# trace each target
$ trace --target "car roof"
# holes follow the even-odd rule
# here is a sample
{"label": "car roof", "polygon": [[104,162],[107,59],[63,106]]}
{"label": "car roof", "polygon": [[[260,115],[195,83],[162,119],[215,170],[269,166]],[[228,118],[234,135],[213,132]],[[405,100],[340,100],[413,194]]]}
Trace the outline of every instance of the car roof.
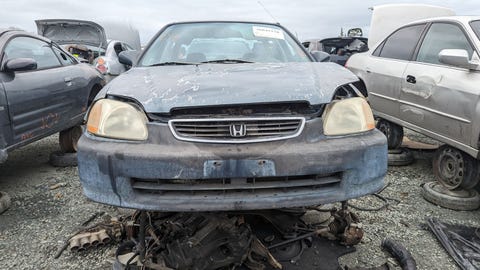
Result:
{"label": "car roof", "polygon": [[167,25],[183,24],[198,23],[241,23],[260,24],[264,24],[277,26],[281,26],[281,24],[279,23],[274,22],[256,21],[251,21],[231,20],[195,20],[193,21],[183,21],[168,23]]}
{"label": "car roof", "polygon": [[480,16],[447,16],[443,17],[436,17],[425,19],[415,21],[407,24],[407,25],[411,25],[420,23],[424,23],[440,21],[444,21],[457,22],[465,24],[467,24],[472,21],[479,20],[480,20]]}
{"label": "car roof", "polygon": [[15,28],[0,28],[0,36],[4,35],[5,34],[19,34],[23,36],[28,36],[36,38],[44,41],[49,43],[53,42],[51,40],[42,36],[32,33],[27,32],[21,29]]}
{"label": "car roof", "polygon": [[22,30],[11,28],[0,28],[0,36],[8,32],[19,31],[24,31]]}

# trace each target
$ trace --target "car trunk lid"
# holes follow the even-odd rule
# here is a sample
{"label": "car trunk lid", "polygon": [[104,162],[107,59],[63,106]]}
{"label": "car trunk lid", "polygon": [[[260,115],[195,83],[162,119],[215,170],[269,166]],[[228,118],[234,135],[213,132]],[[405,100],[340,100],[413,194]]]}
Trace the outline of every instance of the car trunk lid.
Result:
{"label": "car trunk lid", "polygon": [[68,44],[79,44],[97,47],[106,49],[107,45],[107,38],[103,27],[96,23],[89,21],[62,19],[49,19],[45,20],[36,20],[37,30],[38,34],[47,38],[61,45]]}

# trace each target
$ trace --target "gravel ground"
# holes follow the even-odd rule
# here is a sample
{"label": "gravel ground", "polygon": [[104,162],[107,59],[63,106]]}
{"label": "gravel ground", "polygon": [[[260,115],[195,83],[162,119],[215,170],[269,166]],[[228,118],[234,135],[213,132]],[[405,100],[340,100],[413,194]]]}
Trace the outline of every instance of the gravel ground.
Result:
{"label": "gravel ground", "polygon": [[[66,250],[58,260],[53,258],[58,248],[68,236],[94,213],[103,211],[112,216],[120,215],[118,209],[91,202],[83,196],[76,168],[56,168],[48,165],[48,156],[53,151],[58,150],[57,136],[52,136],[13,152],[6,163],[0,165],[0,190],[8,192],[12,198],[12,207],[0,216],[0,269],[111,269],[111,262],[115,249],[113,245],[78,254],[73,254]],[[430,232],[425,229],[425,218],[436,217],[443,221],[476,226],[480,226],[479,210],[469,212],[455,211],[441,208],[425,201],[420,194],[421,184],[434,180],[431,167],[431,153],[415,153],[417,159],[414,164],[404,167],[390,167],[386,179],[389,185],[381,194],[385,196],[396,199],[385,209],[375,212],[356,211],[364,225],[365,235],[362,243],[357,246],[357,252],[345,256],[340,259],[341,265],[373,267],[388,262],[395,267],[396,262],[380,249],[381,240],[387,236],[403,243],[416,259],[419,269],[459,269]],[[370,196],[351,201],[352,204],[367,207],[374,207],[382,204],[376,198]],[[409,132],[409,137],[426,141],[420,136]],[[58,183],[59,188],[49,189]]]}

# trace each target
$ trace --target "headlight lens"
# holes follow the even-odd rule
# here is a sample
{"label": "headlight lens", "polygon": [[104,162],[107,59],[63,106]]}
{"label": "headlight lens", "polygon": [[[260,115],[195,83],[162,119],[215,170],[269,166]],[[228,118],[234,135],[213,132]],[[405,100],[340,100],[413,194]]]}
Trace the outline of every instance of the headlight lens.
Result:
{"label": "headlight lens", "polygon": [[364,98],[357,97],[334,101],[328,105],[323,115],[324,123],[323,123],[325,135],[343,135],[364,132],[375,128],[374,118],[370,107]]}
{"label": "headlight lens", "polygon": [[146,126],[147,118],[144,112],[136,106],[128,103],[107,99],[102,99],[96,102],[95,102],[89,113],[87,123],[87,131],[92,134],[99,136],[118,139],[133,140],[146,140],[148,136],[148,131]]}

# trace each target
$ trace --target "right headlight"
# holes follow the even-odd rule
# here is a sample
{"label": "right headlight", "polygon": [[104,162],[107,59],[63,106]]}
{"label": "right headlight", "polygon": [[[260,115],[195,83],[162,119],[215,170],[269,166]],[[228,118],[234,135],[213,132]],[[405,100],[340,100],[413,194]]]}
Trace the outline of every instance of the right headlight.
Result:
{"label": "right headlight", "polygon": [[323,119],[324,135],[345,135],[363,132],[371,130],[375,128],[374,118],[370,107],[364,98],[356,97],[340,100],[336,100],[327,105],[323,115]]}
{"label": "right headlight", "polygon": [[89,111],[87,122],[87,131],[92,134],[99,136],[117,139],[134,140],[146,140],[148,136],[147,124],[147,118],[144,112],[136,105],[124,102],[108,99],[101,99],[94,103],[93,107]]}

